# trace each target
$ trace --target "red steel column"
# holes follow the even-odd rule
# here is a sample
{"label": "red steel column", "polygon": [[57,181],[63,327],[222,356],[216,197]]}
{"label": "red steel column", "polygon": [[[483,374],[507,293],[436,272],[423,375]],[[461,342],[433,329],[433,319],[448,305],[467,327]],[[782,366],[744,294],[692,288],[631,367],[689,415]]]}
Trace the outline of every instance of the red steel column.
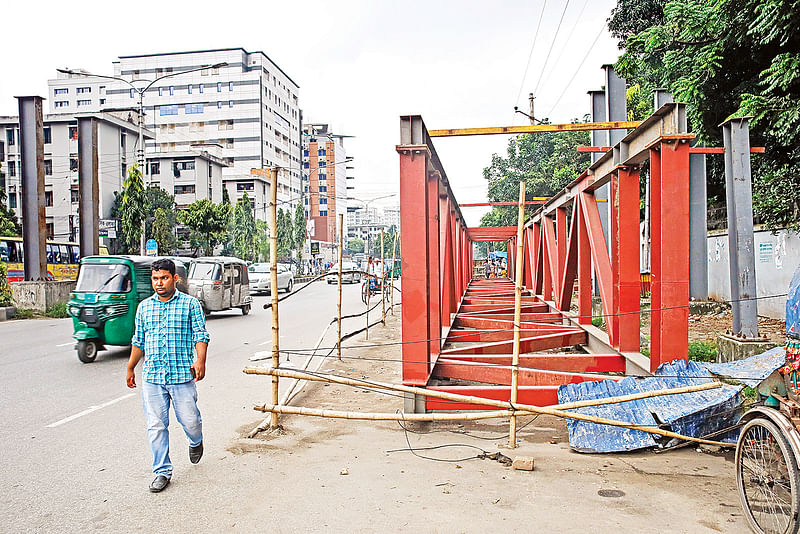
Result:
{"label": "red steel column", "polygon": [[404,384],[426,385],[430,371],[430,342],[420,341],[431,339],[430,326],[427,321],[430,304],[430,291],[428,282],[429,254],[427,165],[428,155],[426,151],[400,149],[400,182],[401,268],[403,289],[402,324],[402,376]]}
{"label": "red steel column", "polygon": [[[684,141],[660,142],[659,174],[656,185],[651,179],[651,225],[652,247],[651,266],[652,270],[651,305],[664,310],[652,313],[657,320],[651,322],[651,371],[655,370],[659,364],[679,358],[687,359],[688,355],[689,251],[689,143]],[[651,158],[651,169],[657,167]]]}
{"label": "red steel column", "polygon": [[566,209],[562,208],[556,208],[556,236],[557,258],[557,266],[555,286],[556,301],[559,301],[561,297],[561,283],[566,269],[567,247],[568,242],[567,223],[567,216]]}
{"label": "red steel column", "polygon": [[543,252],[542,233],[542,228],[540,222],[533,223],[533,248],[531,261],[533,272],[533,279],[532,288],[534,294],[541,294],[543,291],[543,260],[542,256]]}
{"label": "red steel column", "polygon": [[428,220],[428,266],[430,298],[428,312],[430,337],[431,362],[435,362],[440,351],[442,332],[441,287],[440,280],[440,229],[439,196],[441,187],[440,176],[438,172],[430,172],[427,181],[428,194],[427,198],[428,204],[427,216]]}
{"label": "red steel column", "polygon": [[579,324],[591,324],[592,306],[591,252],[588,231],[586,227],[587,223],[580,205],[580,196],[578,195],[573,203],[573,210],[578,213],[578,217],[576,221],[578,225],[578,271],[579,293],[578,306],[579,304]]}
{"label": "red steel column", "polygon": [[639,171],[638,167],[620,167],[612,177],[612,251],[614,255],[612,264],[613,270],[613,306],[615,315],[610,323],[614,334],[614,347],[623,352],[638,352],[640,347],[640,313],[639,238],[640,204]]}

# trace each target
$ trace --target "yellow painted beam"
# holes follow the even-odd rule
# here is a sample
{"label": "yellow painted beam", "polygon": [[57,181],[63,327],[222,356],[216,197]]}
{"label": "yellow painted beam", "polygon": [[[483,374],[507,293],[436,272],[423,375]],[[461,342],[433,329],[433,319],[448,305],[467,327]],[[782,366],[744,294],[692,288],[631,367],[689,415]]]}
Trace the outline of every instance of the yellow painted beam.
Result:
{"label": "yellow painted beam", "polygon": [[640,126],[640,121],[618,121],[615,122],[577,123],[561,124],[545,124],[516,126],[472,128],[429,130],[428,133],[430,137],[442,137],[463,136],[482,135],[515,134],[542,132],[581,131],[620,129],[632,129]]}

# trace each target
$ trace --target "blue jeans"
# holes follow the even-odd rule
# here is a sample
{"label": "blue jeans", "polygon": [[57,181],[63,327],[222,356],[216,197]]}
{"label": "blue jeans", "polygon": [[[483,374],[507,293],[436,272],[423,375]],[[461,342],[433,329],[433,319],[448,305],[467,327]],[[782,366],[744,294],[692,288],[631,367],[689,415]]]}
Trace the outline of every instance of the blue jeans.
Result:
{"label": "blue jeans", "polygon": [[172,402],[176,417],[183,428],[191,447],[199,446],[202,441],[202,422],[201,415],[197,407],[197,395],[196,386],[194,381],[178,384],[154,384],[142,381],[142,398],[146,419],[148,436],[153,457],[153,473],[171,477],[173,467],[169,455],[169,407]]}

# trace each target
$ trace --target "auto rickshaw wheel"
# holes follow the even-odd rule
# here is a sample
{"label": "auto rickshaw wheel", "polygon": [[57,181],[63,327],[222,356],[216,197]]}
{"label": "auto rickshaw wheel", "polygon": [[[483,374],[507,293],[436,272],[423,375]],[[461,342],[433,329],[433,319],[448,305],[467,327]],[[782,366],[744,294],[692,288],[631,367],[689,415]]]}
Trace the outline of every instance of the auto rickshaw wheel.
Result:
{"label": "auto rickshaw wheel", "polygon": [[241,307],[242,314],[244,315],[248,315],[250,311],[251,307],[249,304]]}
{"label": "auto rickshaw wheel", "polygon": [[80,361],[84,363],[91,363],[95,361],[99,348],[97,340],[90,339],[86,340],[79,340],[77,344],[77,354]]}
{"label": "auto rickshaw wheel", "polygon": [[291,293],[291,292],[293,288],[293,281],[290,279],[287,285],[286,293]]}

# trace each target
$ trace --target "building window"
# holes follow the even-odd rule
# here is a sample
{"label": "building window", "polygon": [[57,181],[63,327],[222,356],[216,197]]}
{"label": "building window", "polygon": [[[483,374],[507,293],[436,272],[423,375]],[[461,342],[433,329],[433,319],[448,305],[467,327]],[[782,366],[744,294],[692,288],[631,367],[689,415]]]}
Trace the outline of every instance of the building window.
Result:
{"label": "building window", "polygon": [[16,175],[16,161],[12,160],[8,160],[8,173],[9,177],[15,177]]}
{"label": "building window", "polygon": [[185,113],[188,114],[196,114],[203,113],[203,104],[201,103],[197,103],[195,104],[186,104],[185,107]]}
{"label": "building window", "polygon": [[79,94],[87,94],[91,93],[91,87],[79,87],[76,89],[76,93]]}
{"label": "building window", "polygon": [[75,189],[71,189],[71,202],[74,203],[78,203],[79,201],[79,190]]}
{"label": "building window", "polygon": [[51,134],[51,127],[44,127],[43,129],[44,139],[44,143],[49,145],[52,141]]}
{"label": "building window", "polygon": [[68,106],[68,102],[66,101],[55,101],[54,106],[57,108],[67,107]]}
{"label": "building window", "polygon": [[53,239],[54,237],[54,223],[46,223],[47,239]]}
{"label": "building window", "polygon": [[324,173],[319,173],[318,176],[318,180],[321,181],[326,181],[327,177],[328,176]]}
{"label": "building window", "polygon": [[9,207],[13,209],[17,209],[17,198],[16,193],[12,193],[8,198],[9,202]]}
{"label": "building window", "polygon": [[133,99],[134,97],[135,90],[132,87],[130,90],[130,98]]}
{"label": "building window", "polygon": [[54,94],[57,95],[63,95],[68,94],[68,88],[57,88],[55,89],[54,90]]}
{"label": "building window", "polygon": [[233,120],[220,120],[218,123],[218,130],[232,130],[233,128]]}
{"label": "building window", "polygon": [[106,103],[106,99],[100,99],[99,101],[100,105],[104,105]]}
{"label": "building window", "polygon": [[319,192],[327,192],[327,186],[320,185],[318,189],[319,189]]}
{"label": "building window", "polygon": [[120,136],[120,145],[123,150],[123,152],[126,148],[126,135],[125,133],[121,133]]}
{"label": "building window", "polygon": [[14,129],[10,128],[6,130],[7,143],[10,147],[15,145],[15,140]]}
{"label": "building window", "polygon": [[319,167],[323,168],[327,166],[327,162],[325,161],[319,161],[318,164]]}
{"label": "building window", "polygon": [[195,184],[190,184],[186,185],[174,185],[174,194],[180,194],[195,193]]}
{"label": "building window", "polygon": [[237,182],[236,184],[236,188],[237,192],[240,191],[253,191],[254,189],[254,183],[252,182]]}
{"label": "building window", "polygon": [[195,170],[195,163],[192,159],[192,161],[180,161],[174,162],[174,169],[179,171],[182,170]]}
{"label": "building window", "polygon": [[160,97],[163,96],[163,89],[164,88],[160,87],[158,89],[158,94]]}
{"label": "building window", "polygon": [[52,160],[44,160],[44,163],[45,175],[52,175]]}
{"label": "building window", "polygon": [[321,197],[319,200],[320,205],[325,204],[326,206],[327,202],[327,198],[325,197]]}
{"label": "building window", "polygon": [[320,216],[327,216],[327,210],[320,210],[319,212]]}
{"label": "building window", "polygon": [[234,83],[235,82],[231,81],[229,83],[229,91],[233,92]]}
{"label": "building window", "polygon": [[121,175],[123,178],[127,176],[127,167],[126,163],[122,163],[121,166]]}
{"label": "building window", "polygon": [[203,94],[204,92],[204,85],[202,84],[200,84],[198,85],[199,93]]}
{"label": "building window", "polygon": [[77,171],[78,169],[78,159],[76,158],[70,158],[70,171]]}
{"label": "building window", "polygon": [[234,102],[235,101],[231,100],[229,102],[229,108],[233,108],[234,104]]}
{"label": "building window", "polygon": [[326,149],[319,149],[318,152],[318,156],[325,156],[326,154]]}
{"label": "building window", "polygon": [[169,105],[165,106],[160,106],[159,111],[159,112],[161,116],[173,115],[178,115],[178,105]]}
{"label": "building window", "polygon": [[106,86],[102,85],[100,86],[99,87],[99,92],[102,94],[106,93],[105,92]]}
{"label": "building window", "polygon": [[77,100],[77,106],[81,107],[82,106],[90,106],[91,104],[91,100]]}
{"label": "building window", "polygon": [[192,86],[190,83],[187,87],[188,91],[188,94],[192,94]]}
{"label": "building window", "polygon": [[149,165],[149,171],[150,175],[155,175],[160,174],[160,162],[150,162]]}
{"label": "building window", "polygon": [[218,109],[222,109],[222,105],[223,105],[222,101],[218,101],[217,103],[217,107]]}
{"label": "building window", "polygon": [[49,207],[53,207],[53,192],[51,191],[45,191],[45,205]]}
{"label": "building window", "polygon": [[221,92],[222,90],[222,84],[221,82],[217,82],[217,92]]}
{"label": "building window", "polygon": [[77,126],[70,126],[68,130],[68,135],[70,140],[76,140],[78,139],[78,135]]}
{"label": "building window", "polygon": [[169,86],[169,90],[170,96],[174,96],[174,86]]}

